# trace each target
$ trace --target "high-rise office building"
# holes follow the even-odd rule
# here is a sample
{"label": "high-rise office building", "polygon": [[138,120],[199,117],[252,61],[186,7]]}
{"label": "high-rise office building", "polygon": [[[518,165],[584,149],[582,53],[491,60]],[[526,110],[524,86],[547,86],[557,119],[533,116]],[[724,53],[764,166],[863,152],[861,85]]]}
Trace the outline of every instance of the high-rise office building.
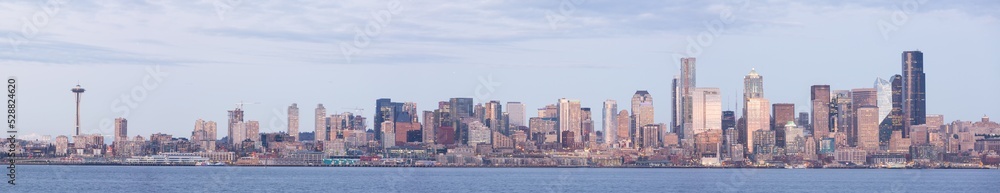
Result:
{"label": "high-rise office building", "polygon": [[474,103],[472,98],[451,98],[449,101],[449,106],[451,109],[452,117],[456,119],[468,117],[473,117],[474,109],[473,110]]}
{"label": "high-rise office building", "polygon": [[692,114],[692,130],[691,136],[696,135],[701,133],[715,130],[719,130],[719,134],[721,137],[722,123],[722,107],[720,89],[718,88],[697,88],[693,91],[692,98],[693,109]]}
{"label": "high-rise office building", "polygon": [[631,103],[631,110],[633,114],[636,118],[637,125],[642,126],[655,123],[654,119],[654,115],[653,98],[647,91],[643,90],[639,90],[633,95]]}
{"label": "high-rise office building", "polygon": [[[751,70],[744,78],[743,104],[743,108],[741,112],[742,113],[743,121],[749,121],[748,114],[749,104],[749,100],[755,98],[764,98],[763,87],[763,78],[753,67]],[[748,129],[740,129],[746,131],[746,139],[752,139],[750,135],[754,132]],[[746,147],[748,148],[752,148],[753,144],[751,141]],[[744,122],[740,125],[749,126],[749,123]]]}
{"label": "high-rise office building", "polygon": [[581,139],[581,127],[582,119],[580,101],[576,100],[561,98],[558,102],[558,112],[559,134],[561,135],[566,132],[572,133],[571,138],[578,141],[562,141],[562,143],[567,144],[574,144],[582,141],[578,140]]}
{"label": "high-rise office building", "polygon": [[299,137],[299,108],[298,108],[296,103],[292,103],[288,108],[288,127],[287,131],[289,136],[297,140]]}
{"label": "high-rise office building", "polygon": [[790,103],[776,103],[772,105],[773,117],[773,128],[772,128],[775,132],[775,138],[777,146],[782,147],[787,143],[785,142],[791,139],[785,139],[785,125],[788,123],[794,123],[795,119],[795,108],[794,104]]}
{"label": "high-rise office building", "polygon": [[[679,127],[676,131],[680,139],[692,139],[693,135],[691,130],[693,125],[691,119],[693,115],[692,112],[693,108],[692,97],[693,92],[696,87],[696,58],[682,58],[681,63],[680,76],[678,81],[679,85],[677,89],[678,103],[678,112],[680,113],[679,120],[677,120]],[[634,108],[632,114],[636,114],[635,109]],[[637,125],[641,127],[642,123]]]}
{"label": "high-rise office building", "polygon": [[[863,107],[873,107],[877,108],[878,100],[878,93],[877,89],[873,88],[858,88],[851,90],[852,96],[852,105],[854,108],[852,109],[853,119],[851,123],[852,132],[849,134],[848,138],[850,142],[849,143],[854,146],[859,146],[861,131],[859,119],[859,112],[858,108]],[[877,123],[880,121],[876,121],[876,140],[878,132]],[[876,118],[879,115],[875,115]]]}
{"label": "high-rise office building", "polygon": [[852,92],[848,90],[834,90],[832,94],[833,98],[831,101],[833,102],[831,118],[833,125],[832,129],[839,134],[844,135],[844,140],[836,142],[839,144],[854,146],[855,143],[856,131],[853,124],[854,120],[853,99]]}
{"label": "high-rise office building", "polygon": [[475,113],[474,102],[472,98],[451,98],[448,103],[450,108],[449,113],[454,131],[455,133],[453,137],[455,138],[455,142],[459,144],[466,144],[469,139],[468,126],[460,122],[464,118],[468,118],[475,117],[474,114]]}
{"label": "high-rise office building", "polygon": [[75,94],[76,104],[76,132],[75,136],[77,136],[81,135],[80,130],[80,108],[81,96],[85,91],[86,90],[79,85],[76,85],[75,87],[70,90]]}
{"label": "high-rise office building", "polygon": [[752,69],[744,78],[744,109],[746,109],[748,104],[749,99],[754,98],[764,98],[763,83],[763,77],[754,70],[756,69]]}
{"label": "high-rise office building", "polygon": [[879,109],[879,114],[878,116],[880,120],[887,118],[892,110],[892,87],[891,82],[882,78],[877,78],[875,83],[874,88],[876,92],[876,105]]}
{"label": "high-rise office building", "polygon": [[671,119],[670,126],[671,132],[677,133],[679,129],[681,124],[679,121],[681,115],[679,111],[679,100],[680,102],[679,95],[679,76],[675,75],[672,80],[671,91]]}
{"label": "high-rise office building", "polygon": [[920,125],[926,123],[926,106],[925,83],[925,76],[923,64],[923,53],[920,51],[906,51],[902,53],[902,73],[903,119],[903,129],[902,138],[909,138],[909,128],[913,125]]}
{"label": "high-rise office building", "polygon": [[127,133],[127,121],[124,117],[120,117],[115,119],[114,124],[115,129],[114,138],[114,143],[121,143],[125,141],[127,141],[128,136]]}
{"label": "high-rise office building", "polygon": [[526,121],[525,110],[525,105],[520,102],[506,102],[506,111],[509,117],[509,126],[514,128],[522,126],[529,126],[524,122]]}
{"label": "high-rise office building", "polygon": [[511,135],[507,131],[503,131],[501,124],[502,122],[502,112],[503,112],[501,103],[498,101],[489,101],[484,106],[485,111],[483,117],[484,117],[483,122],[491,131],[495,131],[500,132],[505,135]]}
{"label": "high-rise office building", "polygon": [[436,123],[437,119],[436,119],[434,111],[423,111],[424,122],[422,126],[422,142],[426,144],[435,144],[435,133]]}
{"label": "high-rise office building", "polygon": [[238,144],[245,136],[244,117],[244,113],[240,106],[235,109],[228,111],[228,130],[229,144],[234,146],[238,146]]}
{"label": "high-rise office building", "polygon": [[327,127],[326,116],[326,109],[322,104],[318,104],[315,110],[315,121],[314,140],[318,142],[321,141],[326,141],[328,135],[326,131]]}
{"label": "high-rise office building", "polygon": [[[899,131],[901,134],[903,129],[902,92],[902,75],[894,75],[887,81],[881,81],[877,84],[879,97],[878,102],[878,106],[880,111],[879,140],[881,145],[887,147],[889,145],[893,131]],[[883,110],[889,111],[883,116]]]}
{"label": "high-rise office building", "polygon": [[878,124],[880,119],[878,117],[878,107],[870,105],[865,105],[857,108],[857,127],[858,125],[857,147],[861,148],[868,152],[872,153],[878,150],[880,145],[879,138]]}
{"label": "high-rise office building", "polygon": [[801,127],[806,128],[808,128],[810,117],[808,112],[799,112],[799,117],[798,115],[796,124]]}
{"label": "high-rise office building", "polygon": [[[628,110],[622,109],[617,115],[617,131],[616,135],[618,138],[616,143],[625,142],[631,142],[633,139],[631,135],[632,131],[631,124],[632,122],[630,114]],[[632,144],[630,143],[624,143],[627,144]]]}
{"label": "high-rise office building", "polygon": [[[736,125],[736,115],[734,111],[723,111],[722,114],[722,118],[721,122],[723,131],[723,135],[727,135],[729,131],[729,129],[733,129],[733,131],[735,131]],[[737,138],[739,134],[735,134],[732,136]],[[736,142],[735,138],[734,138],[733,142]]]}
{"label": "high-rise office building", "polygon": [[608,99],[604,102],[602,112],[602,123],[603,125],[602,130],[604,135],[605,143],[610,144],[617,142],[618,136],[618,132],[617,125],[618,127],[617,112],[617,101]]}
{"label": "high-rise office building", "polygon": [[817,139],[821,139],[828,136],[830,132],[830,104],[831,100],[830,85],[813,85],[811,88],[811,116],[812,134]]}
{"label": "high-rise office building", "polygon": [[215,151],[217,134],[216,131],[217,126],[216,122],[212,121],[205,121],[201,119],[197,119],[195,123],[194,131],[192,132],[191,141],[196,144],[200,146],[202,151],[206,151],[210,152]]}
{"label": "high-rise office building", "polygon": [[590,136],[595,134],[592,116],[592,112],[590,108],[586,107],[581,107],[581,132],[580,136],[582,137],[580,141],[583,142],[591,142],[595,140],[597,136]]}
{"label": "high-rise office building", "polygon": [[[394,115],[402,108],[396,109],[395,107],[396,105],[390,99],[386,98],[381,98],[376,100],[376,106],[374,118],[374,123],[379,123],[374,125],[374,136],[375,140],[385,142],[381,137],[387,132],[384,132],[382,127],[388,125],[383,123],[387,121],[394,121],[396,117]],[[387,133],[392,133],[391,131]]]}
{"label": "high-rise office building", "polygon": [[[748,144],[754,144],[760,143],[754,141],[757,137],[753,136],[757,131],[764,130],[770,130],[771,123],[770,108],[770,104],[768,100],[764,98],[751,98],[747,104],[747,117],[746,115],[748,138]],[[749,153],[754,153],[755,151],[753,145],[749,146]],[[775,142],[771,142],[767,144],[772,144]]]}
{"label": "high-rise office building", "polygon": [[[854,122],[854,112],[852,103],[854,100],[850,90],[834,90],[831,94],[833,97],[830,102],[833,102],[833,106],[830,106],[831,117],[830,120],[834,125],[830,128],[835,132],[841,133],[847,136],[851,136],[852,129]],[[841,143],[839,140],[837,143]],[[845,137],[845,142],[847,142]]]}

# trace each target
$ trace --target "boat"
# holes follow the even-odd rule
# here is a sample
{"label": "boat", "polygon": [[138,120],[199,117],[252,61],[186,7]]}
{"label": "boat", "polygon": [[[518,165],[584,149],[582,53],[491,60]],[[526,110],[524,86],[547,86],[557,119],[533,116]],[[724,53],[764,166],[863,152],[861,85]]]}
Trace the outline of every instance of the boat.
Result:
{"label": "boat", "polygon": [[805,169],[807,168],[805,164],[799,164],[797,165],[787,165],[783,168],[788,169]]}
{"label": "boat", "polygon": [[905,169],[906,167],[907,166],[903,163],[898,163],[899,162],[895,163],[889,163],[885,165],[885,168],[892,169]]}

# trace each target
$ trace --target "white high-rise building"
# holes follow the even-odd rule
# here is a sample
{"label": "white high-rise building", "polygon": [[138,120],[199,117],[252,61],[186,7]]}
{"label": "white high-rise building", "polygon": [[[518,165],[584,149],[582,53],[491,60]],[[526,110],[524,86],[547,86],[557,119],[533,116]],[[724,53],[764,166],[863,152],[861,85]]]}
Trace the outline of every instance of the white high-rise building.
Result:
{"label": "white high-rise building", "polygon": [[288,107],[288,127],[287,129],[288,135],[296,139],[297,141],[299,138],[299,108],[298,108],[296,103],[293,103],[292,105]]}
{"label": "white high-rise building", "polygon": [[318,104],[315,110],[315,131],[314,133],[315,141],[325,141],[327,136],[326,129],[327,124],[326,121],[326,111],[325,107],[321,104]]}
{"label": "white high-rise building", "polygon": [[509,124],[511,128],[515,128],[519,126],[529,126],[525,123],[526,119],[525,112],[525,107],[523,103],[517,102],[507,102],[506,110],[508,114]]}
{"label": "white high-rise building", "polygon": [[605,136],[604,139],[604,143],[611,144],[617,141],[618,137],[617,134],[618,130],[617,128],[618,124],[617,115],[617,102],[614,100],[606,100],[603,107],[602,114],[602,122],[603,126],[602,130]]}
{"label": "white high-rise building", "polygon": [[892,84],[887,80],[878,77],[875,83],[875,88],[877,92],[877,100],[878,116],[880,123],[883,118],[884,119],[891,113],[892,109]]}
{"label": "white high-rise building", "polygon": [[561,141],[562,132],[568,131],[573,133],[574,142],[581,142],[582,130],[582,120],[581,116],[582,112],[581,105],[579,100],[575,100],[567,99],[563,98],[558,100],[558,116],[559,130],[557,136],[560,142],[565,143]]}
{"label": "white high-rise building", "polygon": [[721,132],[722,128],[721,122],[722,114],[722,102],[719,88],[696,88],[692,94],[692,102],[693,106],[692,115],[692,130],[694,135],[713,130],[717,130]]}

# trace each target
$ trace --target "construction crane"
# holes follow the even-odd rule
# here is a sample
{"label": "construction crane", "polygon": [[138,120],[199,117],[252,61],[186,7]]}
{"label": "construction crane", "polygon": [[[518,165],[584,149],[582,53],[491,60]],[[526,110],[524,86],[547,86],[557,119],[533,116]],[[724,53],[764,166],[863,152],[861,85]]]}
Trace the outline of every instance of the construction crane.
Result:
{"label": "construction crane", "polygon": [[344,109],[353,110],[355,111],[355,115],[363,115],[363,113],[364,109],[359,107],[354,107],[356,108],[342,108]]}
{"label": "construction crane", "polygon": [[241,101],[238,103],[236,103],[236,108],[239,109],[243,109],[243,106],[249,104],[262,104],[258,102],[245,102]]}

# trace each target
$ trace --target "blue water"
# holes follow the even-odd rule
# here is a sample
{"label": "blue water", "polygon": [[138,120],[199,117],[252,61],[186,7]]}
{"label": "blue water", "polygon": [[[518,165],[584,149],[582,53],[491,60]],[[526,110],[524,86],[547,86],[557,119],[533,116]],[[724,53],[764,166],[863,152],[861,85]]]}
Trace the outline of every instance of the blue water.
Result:
{"label": "blue water", "polygon": [[851,170],[823,169],[801,170],[771,169],[638,169],[552,168],[333,168],[305,167],[175,167],[117,166],[18,166],[17,186],[2,185],[1,192],[374,192],[606,192],[897,192],[996,192],[1000,181],[1000,170]]}

